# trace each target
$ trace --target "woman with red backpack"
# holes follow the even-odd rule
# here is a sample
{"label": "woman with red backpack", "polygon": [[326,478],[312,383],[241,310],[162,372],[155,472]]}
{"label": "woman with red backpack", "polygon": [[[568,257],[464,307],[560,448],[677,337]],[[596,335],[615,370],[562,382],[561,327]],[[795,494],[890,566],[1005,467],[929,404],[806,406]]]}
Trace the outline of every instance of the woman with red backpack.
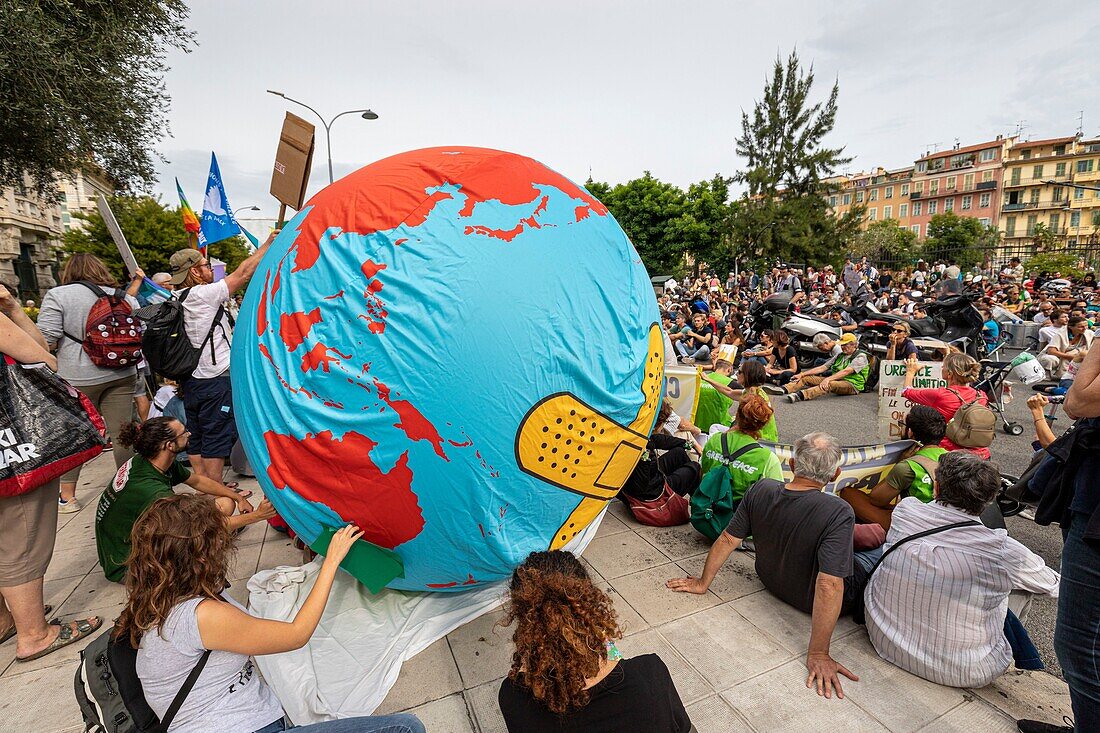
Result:
{"label": "woman with red backpack", "polygon": [[[103,417],[109,433],[117,433],[121,424],[131,423],[136,367],[140,360],[140,324],[133,313],[139,306],[138,301],[119,288],[104,263],[92,254],[76,253],[67,260],[60,274],[61,285],[46,292],[38,318],[38,327],[57,356],[59,376],[84,393]],[[59,513],[74,513],[82,508],[76,497],[76,488],[81,469],[79,465],[61,477],[59,501]],[[114,454],[117,469],[133,455],[130,451],[116,447]]]}

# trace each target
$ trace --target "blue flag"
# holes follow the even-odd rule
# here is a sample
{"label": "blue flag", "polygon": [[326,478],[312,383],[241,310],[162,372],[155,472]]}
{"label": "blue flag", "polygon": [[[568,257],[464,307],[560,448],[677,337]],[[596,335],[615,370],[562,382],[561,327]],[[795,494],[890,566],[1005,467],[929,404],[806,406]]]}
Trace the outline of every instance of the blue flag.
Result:
{"label": "blue flag", "polygon": [[151,305],[167,301],[173,297],[172,293],[166,290],[145,276],[139,288],[138,295],[139,303]]}
{"label": "blue flag", "polygon": [[211,162],[204,200],[198,242],[200,250],[204,251],[208,243],[217,242],[238,234],[242,230],[234,218],[225,191],[216,156],[212,153]]}

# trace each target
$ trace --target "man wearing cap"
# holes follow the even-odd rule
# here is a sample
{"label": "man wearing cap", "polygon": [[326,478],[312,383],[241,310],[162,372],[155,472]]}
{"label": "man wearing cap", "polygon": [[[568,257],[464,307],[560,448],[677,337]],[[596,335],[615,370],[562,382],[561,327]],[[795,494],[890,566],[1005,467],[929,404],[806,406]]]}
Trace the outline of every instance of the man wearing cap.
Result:
{"label": "man wearing cap", "polygon": [[791,271],[788,263],[782,263],[779,267],[779,273],[776,281],[775,292],[780,293],[785,292],[791,294],[791,305],[795,305],[806,297],[803,288],[802,283],[798,276]]}
{"label": "man wearing cap", "polygon": [[170,284],[179,292],[178,296],[183,305],[185,330],[191,345],[201,347],[198,364],[191,376],[183,379],[180,384],[190,433],[189,448],[192,469],[201,475],[221,483],[225,459],[229,456],[237,437],[233,414],[229,371],[233,321],[225,307],[232,294],[246,285],[280,230],[276,229],[262,246],[222,280],[215,282],[209,259],[195,249],[181,249],[170,257]]}
{"label": "man wearing cap", "polygon": [[[844,333],[837,341],[841,349],[841,353],[820,366],[807,370],[781,388],[788,402],[811,400],[827,394],[841,395],[845,396],[857,394],[863,390],[870,368],[869,359],[865,353],[858,351],[858,339],[852,333]],[[772,388],[765,386],[766,391],[773,392]]]}

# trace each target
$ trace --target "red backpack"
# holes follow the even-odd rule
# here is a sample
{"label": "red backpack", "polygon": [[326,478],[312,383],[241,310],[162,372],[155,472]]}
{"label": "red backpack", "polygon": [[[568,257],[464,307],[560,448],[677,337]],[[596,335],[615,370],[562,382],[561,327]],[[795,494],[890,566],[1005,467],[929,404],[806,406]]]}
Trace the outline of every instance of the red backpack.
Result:
{"label": "red backpack", "polygon": [[85,286],[97,296],[87,316],[84,339],[77,338],[66,332],[65,336],[81,344],[84,351],[94,364],[102,368],[117,369],[135,366],[142,360],[141,349],[141,330],[139,322],[122,292],[116,289],[115,293],[109,294],[93,283],[79,280],[78,284]]}

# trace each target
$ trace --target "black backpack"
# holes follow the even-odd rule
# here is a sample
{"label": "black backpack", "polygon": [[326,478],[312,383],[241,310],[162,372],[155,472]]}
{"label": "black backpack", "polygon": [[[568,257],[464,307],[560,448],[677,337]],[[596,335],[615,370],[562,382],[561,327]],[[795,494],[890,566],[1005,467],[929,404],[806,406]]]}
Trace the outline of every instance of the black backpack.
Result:
{"label": "black backpack", "polygon": [[216,363],[212,340],[215,328],[223,317],[227,317],[232,328],[235,322],[222,305],[216,313],[206,337],[198,347],[193,346],[186,334],[184,303],[190,292],[189,288],[182,291],[179,296],[156,305],[150,314],[139,312],[139,316],[147,321],[145,330],[142,336],[142,353],[153,371],[161,376],[177,381],[190,377],[198,365],[201,352],[209,342],[212,360]]}
{"label": "black backpack", "polygon": [[87,733],[166,733],[174,717],[194,686],[210,655],[209,649],[204,652],[188,676],[166,712],[163,720],[158,718],[146,700],[136,670],[136,651],[126,638],[114,639],[112,629],[93,640],[80,654],[80,662],[75,677],[75,694]]}

